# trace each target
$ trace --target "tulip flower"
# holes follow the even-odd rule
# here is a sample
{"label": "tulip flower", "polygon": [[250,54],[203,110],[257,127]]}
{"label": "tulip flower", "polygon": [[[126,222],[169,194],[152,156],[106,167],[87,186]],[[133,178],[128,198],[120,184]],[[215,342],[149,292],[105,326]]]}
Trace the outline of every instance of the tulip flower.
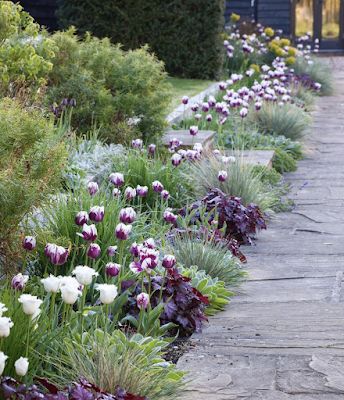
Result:
{"label": "tulip flower", "polygon": [[170,194],[167,190],[163,190],[161,193],[161,198],[164,200],[168,200],[170,196]]}
{"label": "tulip flower", "polygon": [[131,144],[133,148],[140,149],[141,149],[143,145],[143,141],[141,139],[137,138],[137,139],[132,140]]}
{"label": "tulip flower", "polygon": [[117,254],[117,246],[110,246],[107,248],[107,252],[108,256],[112,257],[115,256],[116,252]]}
{"label": "tulip flower", "polygon": [[23,273],[19,273],[13,277],[11,283],[11,287],[16,290],[21,291],[23,290],[30,276],[26,275],[21,274]]}
{"label": "tulip flower", "polygon": [[125,193],[124,194],[127,200],[131,200],[135,198],[136,196],[136,189],[129,186],[125,189]]}
{"label": "tulip flower", "polygon": [[142,246],[138,245],[135,241],[130,247],[130,252],[134,257],[138,257],[139,255],[140,247]]}
{"label": "tulip flower", "polygon": [[209,96],[208,100],[208,104],[210,108],[213,108],[215,106],[216,102],[216,101],[215,97],[211,95],[212,96]]}
{"label": "tulip flower", "polygon": [[69,254],[68,250],[61,246],[59,246],[55,244],[48,243],[45,247],[44,254],[49,258],[50,262],[54,265],[63,265],[67,260]]}
{"label": "tulip flower", "polygon": [[156,145],[152,143],[152,145],[151,143],[148,147],[148,152],[150,155],[154,155],[156,151]]}
{"label": "tulip flower", "polygon": [[136,218],[136,214],[135,210],[131,207],[120,209],[119,218],[121,222],[126,224],[130,224],[134,222]]}
{"label": "tulip flower", "polygon": [[211,122],[212,120],[212,115],[211,114],[207,114],[205,119],[206,119],[207,122]]}
{"label": "tulip flower", "polygon": [[99,300],[100,300],[102,304],[106,304],[107,305],[112,303],[116,297],[118,293],[118,291],[116,285],[110,284],[96,284],[95,289],[99,291]]}
{"label": "tulip flower", "polygon": [[77,301],[81,294],[81,292],[78,288],[73,285],[65,285],[60,288],[62,300],[65,304],[72,305]]}
{"label": "tulip flower", "polygon": [[195,143],[193,147],[193,150],[197,151],[198,153],[202,153],[203,149],[203,147],[201,143]]}
{"label": "tulip flower", "polygon": [[162,266],[167,269],[172,268],[175,266],[176,262],[176,260],[174,256],[172,255],[165,255],[162,262]]}
{"label": "tulip flower", "polygon": [[2,316],[4,312],[8,311],[7,307],[4,305],[6,304],[0,303],[0,317]]}
{"label": "tulip flower", "polygon": [[142,273],[140,272],[144,271],[144,269],[141,264],[140,262],[134,261],[129,264],[129,268],[133,273],[137,274]]}
{"label": "tulip flower", "polygon": [[87,256],[91,258],[91,259],[95,259],[99,257],[101,253],[101,249],[99,245],[95,243],[91,243],[87,251]]}
{"label": "tulip flower", "polygon": [[123,185],[124,183],[124,177],[122,173],[111,173],[109,177],[110,182],[116,186],[117,187],[119,187]]}
{"label": "tulip flower", "polygon": [[37,296],[35,296],[28,294],[23,294],[19,297],[18,301],[22,304],[23,310],[23,312],[27,315],[33,316],[33,315],[37,314],[38,311],[40,306],[43,302],[42,300],[37,298]]}
{"label": "tulip flower", "polygon": [[27,236],[23,239],[22,246],[25,250],[26,250],[30,251],[34,249],[35,249],[36,245],[36,241],[35,237],[31,236]]}
{"label": "tulip flower", "polygon": [[149,295],[146,293],[141,292],[137,297],[136,302],[137,300],[137,305],[139,309],[146,309],[148,307],[149,303]]}
{"label": "tulip flower", "polygon": [[241,109],[239,113],[241,117],[241,118],[245,118],[248,114],[248,112],[247,107],[246,109],[245,107]]}
{"label": "tulip flower", "polygon": [[196,113],[194,117],[196,121],[200,121],[202,119],[202,115],[198,113],[197,115]]}
{"label": "tulip flower", "polygon": [[115,236],[120,240],[126,240],[128,239],[132,229],[132,225],[126,225],[122,223],[119,223],[116,227],[115,232]]}
{"label": "tulip flower", "polygon": [[114,198],[119,197],[121,194],[121,190],[117,189],[119,188],[114,188],[112,194]]}
{"label": "tulip flower", "polygon": [[149,238],[145,240],[143,244],[144,244],[144,246],[150,249],[154,249],[156,248],[156,244],[153,238]]}
{"label": "tulip flower", "polygon": [[0,353],[0,377],[3,373],[5,368],[6,361],[8,357],[9,356],[6,356],[1,350]]}
{"label": "tulip flower", "polygon": [[22,376],[22,377],[26,375],[28,371],[29,363],[28,358],[22,357],[20,357],[20,358],[16,360],[14,364],[16,373],[17,375]]}
{"label": "tulip flower", "polygon": [[175,138],[172,138],[169,142],[169,148],[173,150],[173,151],[179,147],[180,147],[182,143],[179,139]]}
{"label": "tulip flower", "polygon": [[199,104],[197,103],[195,103],[190,106],[192,107],[190,107],[193,112],[197,112],[199,108]]}
{"label": "tulip flower", "polygon": [[228,174],[225,170],[222,170],[218,172],[218,180],[221,182],[223,182],[227,180]]}
{"label": "tulip flower", "polygon": [[85,211],[79,211],[76,215],[75,219],[75,223],[80,226],[84,225],[85,224],[89,221],[89,216],[87,212]]}
{"label": "tulip flower", "polygon": [[60,288],[67,286],[69,286],[79,290],[81,289],[81,285],[76,278],[75,278],[71,276],[63,276],[61,277],[60,278]]}
{"label": "tulip flower", "polygon": [[104,216],[104,207],[102,206],[92,206],[89,213],[89,218],[94,222],[100,222],[103,220]]}
{"label": "tulip flower", "polygon": [[41,280],[42,283],[46,292],[51,293],[56,293],[59,291],[60,287],[60,278],[50,274],[50,276]]}
{"label": "tulip flower", "polygon": [[166,222],[173,224],[175,223],[177,219],[177,215],[176,215],[167,209],[164,212],[163,217]]}
{"label": "tulip flower", "polygon": [[99,191],[99,187],[97,183],[95,182],[89,182],[87,186],[87,188],[89,192],[90,195],[93,196]]}
{"label": "tulip flower", "polygon": [[93,279],[93,277],[95,277],[99,275],[93,268],[87,266],[83,266],[79,265],[80,266],[75,267],[73,271],[72,270],[72,275],[76,275],[75,276],[78,282],[82,285],[87,286],[91,284]]}
{"label": "tulip flower", "polygon": [[198,127],[196,126],[190,126],[189,131],[190,135],[195,136],[197,135],[198,131]]}
{"label": "tulip flower", "polygon": [[97,238],[97,230],[95,225],[94,224],[90,225],[84,224],[82,229],[82,233],[80,234],[79,235],[83,237],[84,240],[89,241],[95,241]]}
{"label": "tulip flower", "polygon": [[161,193],[164,189],[164,187],[162,183],[156,180],[152,182],[152,188],[154,192]]}
{"label": "tulip flower", "polygon": [[121,265],[117,263],[115,263],[109,262],[111,263],[107,263],[105,267],[105,272],[107,276],[111,277],[115,277],[118,275],[121,268]]}
{"label": "tulip flower", "polygon": [[187,105],[189,101],[189,97],[187,96],[183,96],[182,99],[182,104]]}
{"label": "tulip flower", "polygon": [[143,186],[137,185],[136,192],[139,197],[146,197],[148,193],[148,188],[147,186]]}
{"label": "tulip flower", "polygon": [[172,155],[171,159],[172,165],[176,167],[176,166],[180,165],[182,160],[182,156],[180,154],[176,153]]}
{"label": "tulip flower", "polygon": [[13,326],[14,325],[10,318],[8,317],[0,317],[0,338],[8,337],[10,334],[10,330]]}

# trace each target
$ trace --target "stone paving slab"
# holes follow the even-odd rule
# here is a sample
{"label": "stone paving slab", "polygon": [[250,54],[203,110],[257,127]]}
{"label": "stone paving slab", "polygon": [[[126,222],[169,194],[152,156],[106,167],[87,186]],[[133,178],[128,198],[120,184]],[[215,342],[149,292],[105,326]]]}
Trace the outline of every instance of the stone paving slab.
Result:
{"label": "stone paving slab", "polygon": [[260,234],[256,246],[243,248],[248,258],[249,280],[240,288],[236,289],[238,293],[226,310],[210,319],[210,324],[203,332],[192,337],[195,346],[179,360],[178,367],[190,371],[190,384],[183,399],[192,400],[344,400],[344,201],[344,126],[344,62],[338,57],[332,63],[336,80],[336,96],[318,98],[305,159],[300,161],[298,171],[287,175],[286,180],[292,185],[291,196],[295,203],[292,212],[280,214],[271,222],[268,230]]}

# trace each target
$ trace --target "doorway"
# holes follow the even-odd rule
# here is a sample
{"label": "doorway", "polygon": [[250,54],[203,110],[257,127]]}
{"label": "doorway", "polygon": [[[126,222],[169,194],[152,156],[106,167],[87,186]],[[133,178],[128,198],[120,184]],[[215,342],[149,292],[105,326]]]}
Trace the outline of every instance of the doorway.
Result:
{"label": "doorway", "polygon": [[344,14],[343,0],[295,0],[293,9],[294,19],[293,23],[294,27],[294,36],[295,38],[303,36],[307,33],[311,35],[312,39],[319,39],[321,49],[326,49],[339,50],[344,48],[343,33],[343,24]]}

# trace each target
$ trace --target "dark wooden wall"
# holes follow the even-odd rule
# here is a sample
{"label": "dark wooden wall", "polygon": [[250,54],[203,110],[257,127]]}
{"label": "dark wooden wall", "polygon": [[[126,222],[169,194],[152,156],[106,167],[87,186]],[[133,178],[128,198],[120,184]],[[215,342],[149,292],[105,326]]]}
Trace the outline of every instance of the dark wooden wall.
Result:
{"label": "dark wooden wall", "polygon": [[23,6],[25,11],[29,12],[32,17],[40,24],[46,26],[50,30],[54,30],[58,28],[56,19],[55,14],[57,6],[57,0],[22,0],[18,2]]}
{"label": "dark wooden wall", "polygon": [[227,0],[226,3],[226,8],[225,15],[226,21],[228,20],[231,13],[235,13],[240,15],[241,17],[246,19],[250,19],[254,18],[254,7],[251,6],[251,0]]}

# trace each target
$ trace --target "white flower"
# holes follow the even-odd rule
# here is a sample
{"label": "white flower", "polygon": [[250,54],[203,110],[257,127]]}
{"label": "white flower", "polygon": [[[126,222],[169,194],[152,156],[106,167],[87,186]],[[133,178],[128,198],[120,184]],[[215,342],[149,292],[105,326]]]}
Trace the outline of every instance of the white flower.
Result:
{"label": "white flower", "polygon": [[0,338],[4,337],[8,337],[10,334],[10,328],[12,328],[14,324],[13,323],[9,317],[0,317]]}
{"label": "white flower", "polygon": [[8,357],[4,353],[0,351],[0,376],[1,376],[4,370],[6,361]]}
{"label": "white flower", "polygon": [[8,310],[6,306],[4,305],[6,304],[0,303],[0,316],[1,318],[2,314]]}
{"label": "white flower", "polygon": [[81,291],[76,287],[72,285],[64,285],[66,286],[62,286],[60,290],[61,292],[61,296],[64,303],[71,305],[75,303],[78,299],[81,294]]}
{"label": "white flower", "polygon": [[83,285],[90,285],[92,282],[93,277],[98,276],[98,273],[92,268],[87,266],[83,266],[79,265],[72,271],[72,275],[75,275],[78,282]]}
{"label": "white flower", "polygon": [[20,357],[19,359],[15,361],[14,366],[15,366],[16,374],[20,376],[25,376],[27,373],[29,365],[29,363],[28,359],[24,357]]}
{"label": "white flower", "polygon": [[37,315],[38,310],[43,301],[42,300],[37,298],[37,296],[33,296],[29,294],[23,294],[19,297],[18,302],[22,303],[23,311],[26,315],[31,315],[29,316]]}
{"label": "white flower", "polygon": [[50,293],[56,293],[59,291],[60,287],[60,278],[50,274],[50,276],[41,280],[42,283],[46,292]]}
{"label": "white flower", "polygon": [[116,297],[118,293],[116,285],[110,284],[97,284],[94,288],[100,292],[99,300],[104,304],[111,304],[114,300]]}

